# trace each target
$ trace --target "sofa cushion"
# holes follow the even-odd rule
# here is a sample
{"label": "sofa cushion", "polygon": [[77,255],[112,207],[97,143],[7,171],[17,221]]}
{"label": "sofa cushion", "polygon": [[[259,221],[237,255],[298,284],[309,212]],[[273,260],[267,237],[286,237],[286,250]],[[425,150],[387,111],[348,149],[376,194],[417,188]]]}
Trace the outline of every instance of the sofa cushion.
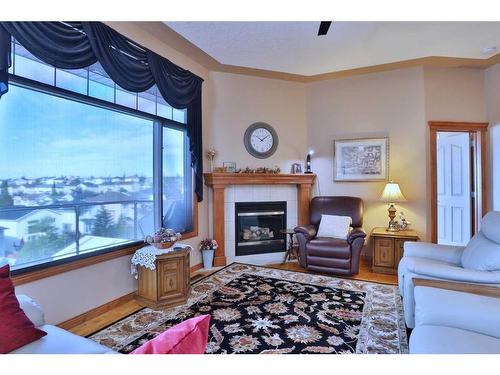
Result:
{"label": "sofa cushion", "polygon": [[307,243],[307,256],[313,256],[335,258],[349,259],[351,255],[350,245],[344,240],[327,237],[317,237]]}
{"label": "sofa cushion", "polygon": [[210,315],[204,315],[192,318],[180,323],[175,326],[170,328],[156,337],[134,350],[131,354],[204,354],[207,344],[210,321]]}
{"label": "sofa cushion", "polygon": [[424,325],[422,326],[417,326],[411,333],[409,341],[409,349],[411,354],[485,354],[500,353],[500,339],[490,336],[470,331],[450,327],[430,325]]}
{"label": "sofa cushion", "polygon": [[0,268],[0,353],[5,354],[32,342],[37,340],[46,335],[47,333],[37,328],[32,323],[21,308],[14,292],[14,286],[10,277],[10,266],[7,265]]}
{"label": "sofa cushion", "polygon": [[467,245],[462,254],[461,262],[464,268],[481,271],[495,271],[500,270],[500,244],[489,240],[481,231],[474,235]]}
{"label": "sofa cushion", "polygon": [[327,215],[323,214],[320,221],[319,228],[317,234],[318,237],[328,237],[342,239],[346,239],[350,231],[352,220],[353,219],[349,216]]}
{"label": "sofa cushion", "polygon": [[50,325],[44,325],[40,327],[47,333],[47,335],[10,353],[12,354],[117,354],[113,350],[83,337],[74,334],[58,327]]}

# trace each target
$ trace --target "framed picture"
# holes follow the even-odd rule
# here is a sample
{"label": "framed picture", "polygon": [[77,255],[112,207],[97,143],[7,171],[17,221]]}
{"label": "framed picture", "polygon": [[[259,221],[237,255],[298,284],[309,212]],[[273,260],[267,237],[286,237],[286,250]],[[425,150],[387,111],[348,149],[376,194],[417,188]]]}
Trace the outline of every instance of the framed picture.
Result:
{"label": "framed picture", "polygon": [[225,170],[225,172],[231,173],[235,173],[236,171],[236,163],[234,162],[223,162],[223,167]]}
{"label": "framed picture", "polygon": [[334,181],[370,181],[385,180],[388,178],[389,162],[389,138],[365,138],[363,139],[356,139],[334,140]]}
{"label": "framed picture", "polygon": [[302,172],[302,165],[299,163],[294,163],[293,165],[292,163],[291,172],[293,174],[301,174]]}

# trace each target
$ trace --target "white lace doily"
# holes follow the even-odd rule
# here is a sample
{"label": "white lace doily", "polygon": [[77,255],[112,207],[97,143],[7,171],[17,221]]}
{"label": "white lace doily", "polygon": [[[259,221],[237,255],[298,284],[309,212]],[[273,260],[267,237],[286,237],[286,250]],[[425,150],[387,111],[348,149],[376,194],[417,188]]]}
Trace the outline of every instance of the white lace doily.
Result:
{"label": "white lace doily", "polygon": [[138,276],[137,267],[139,265],[147,268],[151,270],[155,270],[155,265],[156,257],[160,255],[182,249],[188,248],[192,249],[191,245],[176,243],[173,247],[166,249],[159,249],[153,246],[149,245],[139,249],[135,252],[131,260],[131,273],[137,280]]}

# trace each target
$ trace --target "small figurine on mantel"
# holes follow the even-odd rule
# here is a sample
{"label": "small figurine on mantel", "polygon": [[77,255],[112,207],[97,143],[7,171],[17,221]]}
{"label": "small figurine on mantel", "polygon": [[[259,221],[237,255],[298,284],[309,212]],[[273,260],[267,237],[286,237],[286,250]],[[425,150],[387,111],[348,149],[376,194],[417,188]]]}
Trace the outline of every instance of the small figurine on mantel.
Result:
{"label": "small figurine on mantel", "polygon": [[408,229],[408,226],[412,224],[408,221],[406,219],[403,211],[400,211],[399,214],[399,230],[404,230]]}

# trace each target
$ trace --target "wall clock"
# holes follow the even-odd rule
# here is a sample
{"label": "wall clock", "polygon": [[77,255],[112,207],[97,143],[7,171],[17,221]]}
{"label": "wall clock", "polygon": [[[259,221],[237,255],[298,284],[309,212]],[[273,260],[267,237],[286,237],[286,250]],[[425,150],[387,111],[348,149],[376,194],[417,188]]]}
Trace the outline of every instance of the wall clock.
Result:
{"label": "wall clock", "polygon": [[278,137],[276,132],[273,127],[266,123],[262,122],[256,122],[248,127],[244,135],[244,144],[247,151],[253,156],[257,158],[267,158],[274,154],[278,146]]}

